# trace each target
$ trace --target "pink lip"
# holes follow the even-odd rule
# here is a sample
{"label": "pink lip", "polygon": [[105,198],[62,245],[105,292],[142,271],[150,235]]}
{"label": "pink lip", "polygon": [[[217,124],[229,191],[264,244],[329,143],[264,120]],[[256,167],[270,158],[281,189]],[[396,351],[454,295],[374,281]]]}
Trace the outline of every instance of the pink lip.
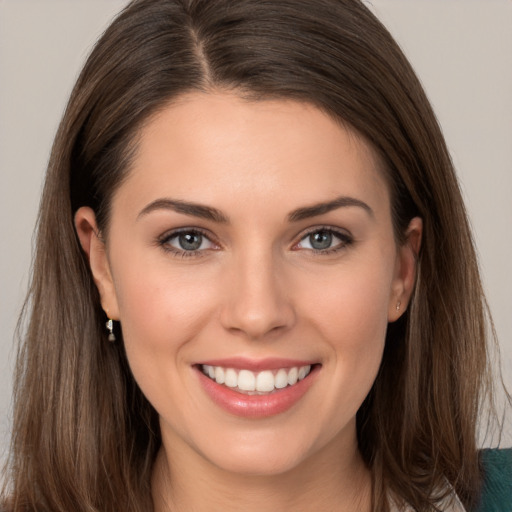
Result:
{"label": "pink lip", "polygon": [[[215,403],[229,413],[241,417],[253,419],[264,418],[283,413],[289,409],[299,401],[305,394],[314,382],[317,375],[320,369],[319,365],[313,367],[310,373],[307,377],[293,385],[273,392],[267,395],[245,395],[218,383],[203,374],[200,368],[196,366],[199,380],[203,388],[212,400]],[[219,366],[235,368],[240,367],[237,365],[229,366],[224,366],[227,360],[223,360],[223,364],[212,364],[212,366]],[[291,366],[304,366],[304,363],[297,365],[292,364]],[[244,364],[242,368],[249,369]],[[287,366],[278,366],[279,369]],[[268,365],[265,369],[270,369]]]}
{"label": "pink lip", "polygon": [[284,368],[300,367],[314,364],[318,361],[313,362],[280,358],[269,358],[258,360],[239,357],[202,361],[198,364],[203,365],[216,366],[220,366],[224,368],[245,369],[255,372],[266,370],[274,370]]}

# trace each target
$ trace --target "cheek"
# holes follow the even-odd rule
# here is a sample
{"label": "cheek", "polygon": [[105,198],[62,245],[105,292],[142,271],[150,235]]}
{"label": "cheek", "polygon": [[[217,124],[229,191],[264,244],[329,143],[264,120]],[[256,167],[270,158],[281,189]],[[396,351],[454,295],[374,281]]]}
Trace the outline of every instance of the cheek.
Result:
{"label": "cheek", "polygon": [[387,267],[377,266],[361,266],[361,268],[351,268],[349,272],[344,270],[316,281],[317,293],[308,299],[308,308],[312,320],[317,322],[319,329],[334,347],[339,345],[350,353],[368,349],[373,345],[379,345],[383,343],[388,321],[388,312],[389,296],[391,288],[391,272],[387,271]]}
{"label": "cheek", "polygon": [[176,411],[194,410],[196,398],[187,384],[189,377],[191,347],[194,347],[194,341],[214,314],[211,287],[206,288],[199,285],[210,282],[200,272],[188,271],[172,272],[166,262],[140,265],[132,255],[117,266],[116,287],[124,344],[129,365],[135,379],[142,392],[161,416],[168,418],[176,416]]}
{"label": "cheek", "polygon": [[325,369],[332,378],[332,387],[325,396],[323,405],[331,418],[333,428],[354,416],[371,388],[378,372],[381,363],[387,327],[389,292],[391,284],[391,273],[386,271],[387,267],[366,266],[360,270],[353,267],[350,272],[339,272],[337,276],[316,283],[323,292],[309,298],[308,323],[313,332],[320,333],[325,351]]}
{"label": "cheek", "polygon": [[201,286],[201,282],[209,282],[192,269],[187,272],[172,272],[166,262],[143,264],[133,257],[124,259],[116,268],[115,286],[124,341],[131,368],[136,376],[138,368],[147,373],[156,373],[165,360],[169,363],[176,362],[186,354],[179,350],[198,333],[213,314],[212,295],[207,287]]}

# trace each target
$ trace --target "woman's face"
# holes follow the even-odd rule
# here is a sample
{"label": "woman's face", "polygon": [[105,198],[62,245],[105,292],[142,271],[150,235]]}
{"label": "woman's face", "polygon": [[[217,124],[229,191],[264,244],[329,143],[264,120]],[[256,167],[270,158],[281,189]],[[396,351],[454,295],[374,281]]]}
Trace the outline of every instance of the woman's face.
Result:
{"label": "woman's face", "polygon": [[160,416],[164,447],[178,460],[187,460],[249,474],[278,474],[319,458],[356,451],[355,415],[376,377],[382,357],[387,323],[396,320],[407,304],[414,278],[414,256],[422,228],[417,218],[410,224],[409,244],[397,249],[392,229],[389,192],[371,148],[353,132],[310,105],[291,101],[248,102],[232,94],[188,94],[163,110],[143,127],[136,157],[128,177],[114,194],[106,250],[94,233],[94,216],[86,208],[77,212],[76,223],[106,310],[121,323],[128,361],[138,385]]}

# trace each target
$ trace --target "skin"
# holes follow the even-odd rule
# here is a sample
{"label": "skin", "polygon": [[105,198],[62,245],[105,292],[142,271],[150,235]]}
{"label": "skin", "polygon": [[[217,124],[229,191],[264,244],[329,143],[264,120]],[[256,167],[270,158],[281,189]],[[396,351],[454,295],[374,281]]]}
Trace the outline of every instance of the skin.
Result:
{"label": "skin", "polygon": [[[160,415],[163,445],[155,465],[153,485],[156,510],[190,511],[281,510],[369,510],[371,479],[357,449],[355,415],[372,385],[381,362],[387,324],[396,320],[406,309],[413,287],[422,226],[419,218],[411,220],[405,245],[398,247],[392,229],[389,192],[372,149],[361,138],[311,105],[286,100],[249,102],[230,93],[188,93],[153,117],[142,129],[137,154],[127,179],[114,194],[108,234],[99,234],[92,210],[81,207],[74,220],[104,305],[109,316],[121,322],[128,360],[136,381]],[[321,365],[309,390],[290,410],[267,418],[251,419],[234,416],[212,402],[199,384],[195,362],[235,356],[257,359],[277,357],[314,361]],[[165,207],[147,207],[162,198],[198,203],[218,210],[228,222],[201,218]],[[343,206],[300,220],[289,220],[290,212],[344,196],[366,204]],[[178,239],[169,235],[178,228],[198,228],[206,235],[199,250],[183,258]],[[337,232],[328,250],[313,251],[309,233],[327,228]]]}

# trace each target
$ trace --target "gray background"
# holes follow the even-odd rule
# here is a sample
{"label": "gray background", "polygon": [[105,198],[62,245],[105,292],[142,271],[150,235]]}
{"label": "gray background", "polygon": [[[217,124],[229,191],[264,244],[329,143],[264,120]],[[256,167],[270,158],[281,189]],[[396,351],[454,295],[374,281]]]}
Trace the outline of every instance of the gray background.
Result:
{"label": "gray background", "polygon": [[[458,170],[474,229],[486,290],[499,337],[506,382],[512,387],[512,29],[512,0],[374,0],[367,3],[385,23],[403,48],[423,82],[443,127],[453,159]],[[126,2],[122,0],[0,0],[0,238],[1,242],[0,265],[0,460],[6,449],[10,420],[11,375],[14,359],[12,346],[13,332],[26,289],[30,264],[31,242],[43,176],[54,134],[68,96],[78,72],[94,42],[113,16]],[[511,431],[505,443],[511,444]]]}

